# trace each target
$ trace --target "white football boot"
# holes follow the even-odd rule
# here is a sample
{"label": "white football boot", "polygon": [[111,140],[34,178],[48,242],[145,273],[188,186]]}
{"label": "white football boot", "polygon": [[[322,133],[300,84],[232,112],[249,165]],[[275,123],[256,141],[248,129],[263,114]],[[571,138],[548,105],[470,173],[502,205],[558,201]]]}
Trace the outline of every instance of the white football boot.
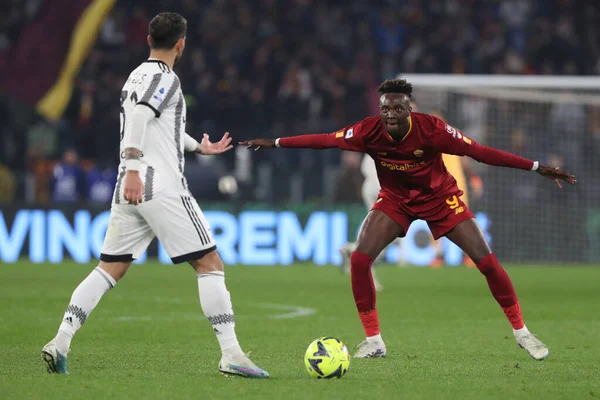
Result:
{"label": "white football boot", "polygon": [[365,340],[358,345],[358,349],[353,357],[356,358],[376,358],[385,357],[387,353],[386,346],[382,340],[370,341]]}
{"label": "white football boot", "polygon": [[249,378],[256,378],[260,379],[267,378],[271,375],[267,371],[263,370],[251,361],[246,354],[244,354],[237,356],[227,354],[223,354],[219,364],[219,370],[222,374],[226,375],[239,376]]}
{"label": "white football boot", "polygon": [[543,360],[548,357],[549,353],[548,347],[531,333],[527,333],[523,335],[517,335],[515,332],[515,338],[517,342],[518,346],[526,350],[532,358],[539,361]]}
{"label": "white football boot", "polygon": [[45,364],[49,373],[68,374],[67,369],[67,357],[65,353],[64,355],[57,350],[56,340],[54,339],[44,346],[41,353],[41,357]]}

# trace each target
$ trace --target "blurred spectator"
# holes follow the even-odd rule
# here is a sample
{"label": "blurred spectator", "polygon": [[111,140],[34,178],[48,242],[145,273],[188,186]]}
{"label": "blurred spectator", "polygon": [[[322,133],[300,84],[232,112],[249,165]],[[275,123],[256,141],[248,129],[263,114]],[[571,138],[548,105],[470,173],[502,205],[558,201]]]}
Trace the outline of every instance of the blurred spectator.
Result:
{"label": "blurred spectator", "polygon": [[362,200],[362,186],[364,179],[360,169],[362,158],[362,154],[353,152],[343,151],[341,159],[341,165],[338,177],[336,181],[336,188],[334,194],[334,203],[360,203]]}
{"label": "blurred spectator", "polygon": [[87,198],[90,202],[97,203],[110,204],[112,200],[114,190],[117,178],[117,169],[109,167],[104,168],[100,168],[93,166],[86,174],[86,190]]}
{"label": "blurred spectator", "polygon": [[[593,2],[530,0],[480,1],[451,0],[409,1],[375,0],[166,0],[159,2],[133,0],[118,3],[105,21],[95,45],[78,76],[69,107],[58,125],[39,121],[20,127],[6,113],[0,112],[3,124],[0,153],[5,163],[21,172],[26,164],[43,170],[36,161],[58,158],[66,147],[72,147],[84,159],[114,167],[118,164],[119,92],[128,75],[148,54],[146,39],[148,22],[152,16],[166,9],[182,13],[189,21],[185,55],[175,68],[180,78],[188,106],[186,130],[197,138],[203,131],[217,136],[229,130],[236,141],[255,136],[273,137],[313,132],[330,132],[356,122],[366,115],[377,113],[378,96],[375,90],[381,80],[401,73],[532,74],[597,74],[600,70],[600,36],[596,22],[600,15],[600,4]],[[10,50],[27,24],[35,19],[43,0],[8,0],[7,11],[0,16],[0,66],[10,60]],[[289,152],[289,159],[276,161],[276,153],[255,155],[255,160],[277,165],[276,175],[284,179],[294,174],[321,170],[328,164],[337,165],[339,155],[325,156],[313,153]],[[484,127],[494,116],[490,102],[464,97],[454,111],[462,127],[477,139],[489,134]],[[495,140],[507,142],[513,130],[521,128],[530,136],[540,121],[524,121],[521,127],[510,126],[499,118],[496,133],[508,132]],[[232,151],[222,157],[226,171],[234,170],[235,156]],[[576,110],[579,129],[587,111]],[[580,153],[581,147],[567,150],[566,158]],[[24,145],[29,158],[7,156],[20,153]],[[550,144],[528,142],[529,147],[544,147]],[[555,144],[556,129],[549,135]],[[558,116],[569,110],[556,110]]]}
{"label": "blurred spectator", "polygon": [[16,190],[16,186],[15,177],[9,168],[2,164],[0,164],[0,204],[6,204],[11,203],[14,199],[15,194]]}
{"label": "blurred spectator", "polygon": [[77,153],[73,149],[69,149],[64,152],[62,161],[56,164],[53,171],[51,190],[53,201],[59,203],[68,203],[80,201],[84,198],[84,173],[79,161]]}

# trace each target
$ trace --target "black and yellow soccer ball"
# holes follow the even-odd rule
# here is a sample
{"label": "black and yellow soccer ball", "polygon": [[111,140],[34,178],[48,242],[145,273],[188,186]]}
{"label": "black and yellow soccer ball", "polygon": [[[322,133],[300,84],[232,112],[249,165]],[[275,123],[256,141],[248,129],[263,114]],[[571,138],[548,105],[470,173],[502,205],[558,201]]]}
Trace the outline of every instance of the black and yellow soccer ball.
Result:
{"label": "black and yellow soccer ball", "polygon": [[305,354],[304,360],[306,369],[311,377],[319,379],[325,379],[340,378],[345,375],[349,368],[350,362],[350,355],[345,344],[335,337],[323,337],[313,341],[309,346]]}

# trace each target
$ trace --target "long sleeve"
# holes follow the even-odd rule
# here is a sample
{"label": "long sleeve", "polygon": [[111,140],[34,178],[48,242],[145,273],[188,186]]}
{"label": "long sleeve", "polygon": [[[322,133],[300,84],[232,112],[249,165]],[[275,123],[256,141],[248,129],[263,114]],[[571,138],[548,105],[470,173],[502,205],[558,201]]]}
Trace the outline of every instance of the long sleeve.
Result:
{"label": "long sleeve", "polygon": [[363,132],[363,121],[336,132],[325,134],[310,134],[288,137],[281,137],[277,142],[279,147],[290,148],[322,149],[335,148],[358,152],[365,152],[365,146]]}
{"label": "long sleeve", "polygon": [[505,151],[500,150],[485,146],[475,142],[474,142],[464,150],[464,154],[478,161],[489,165],[496,166],[508,167],[517,169],[530,170],[533,168],[534,162],[532,161]]}
{"label": "long sleeve", "polygon": [[479,162],[494,166],[508,167],[517,169],[530,170],[533,168],[534,162],[514,154],[482,145],[468,138],[461,132],[440,120],[436,118],[434,119],[435,128],[429,135],[430,143],[434,149],[441,153],[452,154],[460,156],[467,156],[472,158]]}
{"label": "long sleeve", "polygon": [[291,148],[323,149],[334,148],[339,147],[336,138],[331,134],[306,134],[297,136],[285,137],[280,138],[278,143],[280,147]]}
{"label": "long sleeve", "polygon": [[189,152],[191,152],[196,151],[198,143],[197,141],[188,134],[184,132],[184,149]]}
{"label": "long sleeve", "polygon": [[143,105],[136,105],[133,109],[130,123],[124,133],[123,142],[123,148],[135,148],[142,151],[145,138],[147,126],[150,121],[155,118],[155,114],[152,109]]}

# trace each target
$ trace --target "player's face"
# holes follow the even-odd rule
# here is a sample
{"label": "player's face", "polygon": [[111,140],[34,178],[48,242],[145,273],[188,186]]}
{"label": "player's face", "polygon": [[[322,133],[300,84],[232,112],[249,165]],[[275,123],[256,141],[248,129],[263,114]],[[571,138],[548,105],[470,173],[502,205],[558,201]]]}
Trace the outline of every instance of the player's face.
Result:
{"label": "player's face", "polygon": [[411,110],[410,100],[406,94],[387,93],[389,94],[383,94],[380,98],[380,117],[388,132],[390,135],[398,134],[402,128],[406,126],[406,122]]}

